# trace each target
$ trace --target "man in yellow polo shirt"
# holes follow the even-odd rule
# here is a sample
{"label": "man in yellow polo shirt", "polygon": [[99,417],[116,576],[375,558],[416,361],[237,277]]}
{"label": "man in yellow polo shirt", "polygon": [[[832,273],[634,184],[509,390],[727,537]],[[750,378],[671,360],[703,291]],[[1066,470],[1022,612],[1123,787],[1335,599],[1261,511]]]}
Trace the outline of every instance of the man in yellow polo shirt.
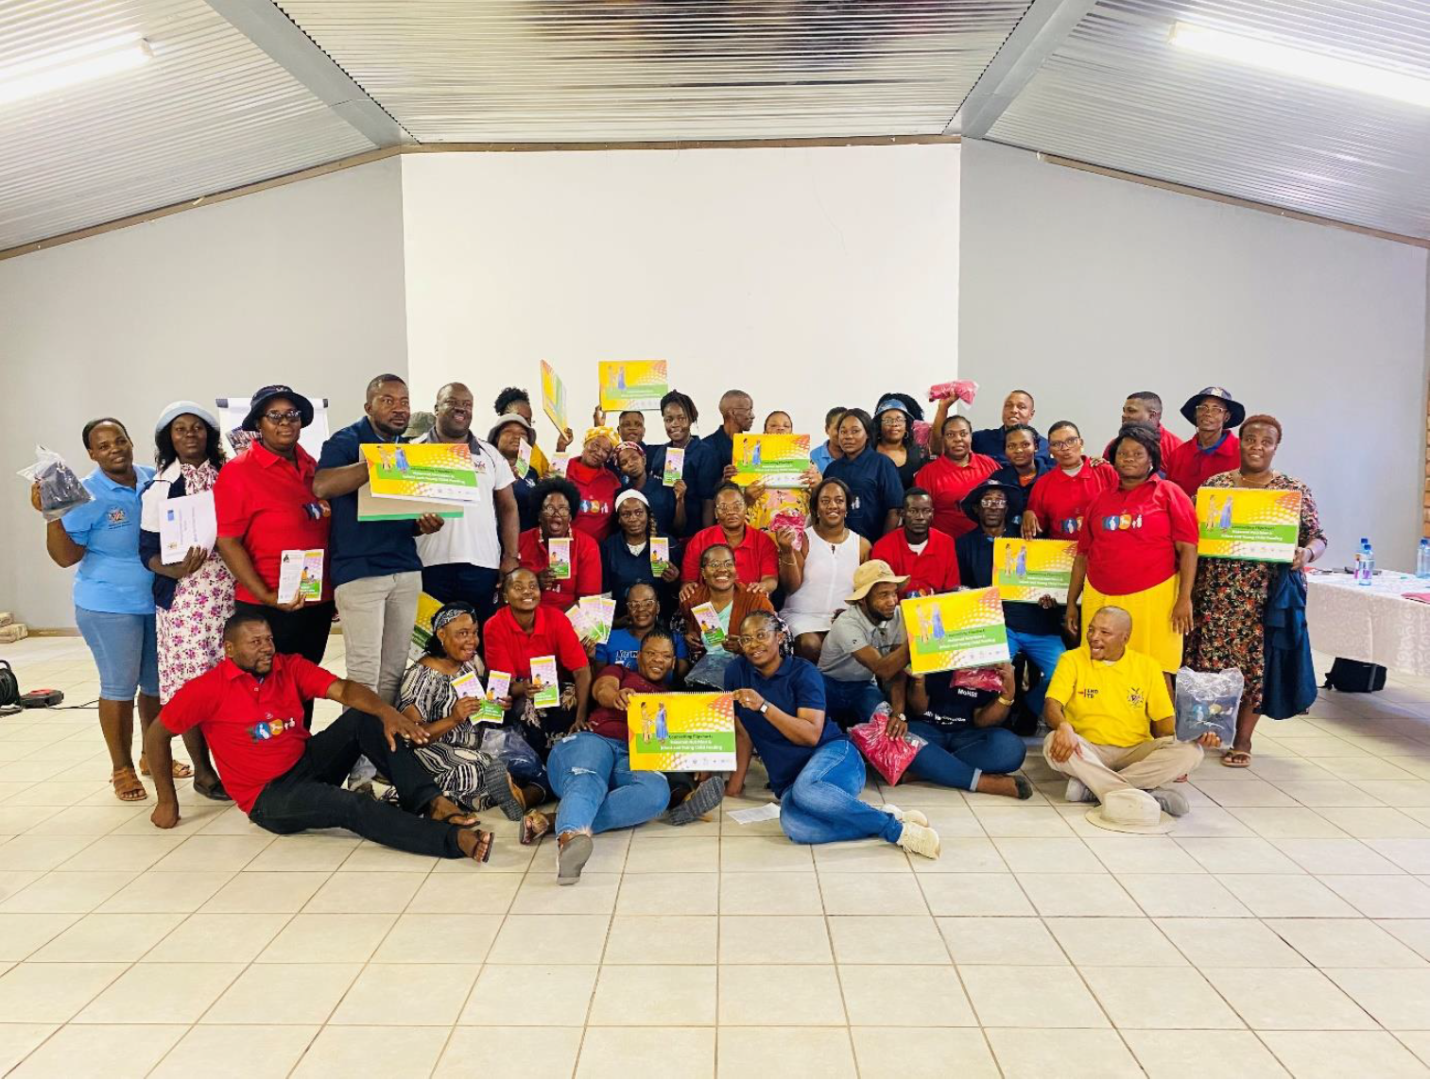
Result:
{"label": "man in yellow polo shirt", "polygon": [[1043,716],[1051,731],[1044,742],[1044,756],[1053,769],[1070,777],[1066,795],[1068,802],[1100,802],[1109,791],[1129,787],[1147,790],[1170,816],[1181,817],[1190,806],[1181,793],[1162,786],[1192,771],[1202,760],[1204,747],[1220,744],[1215,734],[1204,735],[1196,743],[1176,740],[1174,709],[1160,665],[1151,658],[1126,647],[1133,627],[1130,614],[1120,607],[1104,607],[1090,619],[1085,645],[1062,654],[1048,687]]}

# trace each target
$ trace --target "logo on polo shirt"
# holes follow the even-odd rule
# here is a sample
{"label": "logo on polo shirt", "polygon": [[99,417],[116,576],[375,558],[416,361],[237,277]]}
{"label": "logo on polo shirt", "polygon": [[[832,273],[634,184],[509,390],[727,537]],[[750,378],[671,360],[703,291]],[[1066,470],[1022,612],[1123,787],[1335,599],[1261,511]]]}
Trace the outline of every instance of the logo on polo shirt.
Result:
{"label": "logo on polo shirt", "polygon": [[1080,691],[1079,690],[1079,695],[1085,699],[1090,700],[1096,697],[1099,692],[1098,688],[1086,688]]}
{"label": "logo on polo shirt", "polygon": [[1067,535],[1078,533],[1082,527],[1083,518],[1079,516],[1077,517],[1069,517],[1062,520],[1061,525],[1061,531]]}
{"label": "logo on polo shirt", "polygon": [[275,718],[261,722],[249,728],[249,732],[253,741],[258,742],[270,740],[279,736],[297,727],[297,720],[292,718],[280,719]]}
{"label": "logo on polo shirt", "polygon": [[1132,687],[1128,693],[1127,700],[1130,707],[1137,708],[1142,706],[1145,701],[1145,694],[1140,688]]}
{"label": "logo on polo shirt", "polygon": [[1105,531],[1113,531],[1139,529],[1143,526],[1143,517],[1139,513],[1135,518],[1125,512],[1120,515],[1110,515],[1102,519],[1102,526]]}
{"label": "logo on polo shirt", "polygon": [[127,514],[124,508],[116,506],[109,509],[106,516],[110,527],[123,527],[127,522]]}
{"label": "logo on polo shirt", "polygon": [[579,513],[585,514],[602,515],[609,515],[613,510],[612,505],[601,500],[597,499],[588,499],[582,498]]}

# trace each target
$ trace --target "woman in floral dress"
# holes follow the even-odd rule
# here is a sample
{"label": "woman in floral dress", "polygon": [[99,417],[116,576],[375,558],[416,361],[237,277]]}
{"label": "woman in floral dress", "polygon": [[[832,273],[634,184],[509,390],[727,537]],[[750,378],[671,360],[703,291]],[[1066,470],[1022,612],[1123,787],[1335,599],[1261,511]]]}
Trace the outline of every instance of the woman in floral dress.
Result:
{"label": "woman in floral dress", "polygon": [[[1280,564],[1218,557],[1200,559],[1193,594],[1193,628],[1185,642],[1184,663],[1197,671],[1241,670],[1245,681],[1234,746],[1223,755],[1222,764],[1239,769],[1250,765],[1252,736],[1260,716],[1264,669],[1264,610]],[[1211,476],[1203,487],[1298,491],[1302,497],[1298,545],[1291,569],[1295,573],[1325,552],[1326,542],[1310,487],[1270,467],[1283,436],[1280,423],[1269,415],[1253,415],[1240,428],[1241,468]]]}
{"label": "woman in floral dress", "polygon": [[[185,683],[214,667],[223,657],[222,625],[234,610],[234,579],[216,549],[192,547],[176,562],[164,563],[160,533],[165,504],[169,499],[211,493],[225,458],[216,417],[194,401],[179,401],[167,406],[155,427],[157,475],[141,494],[140,560],[153,572],[157,622],[157,645],[161,705],[166,704]],[[202,735],[196,729],[183,735],[194,768],[175,762],[174,776],[194,776],[194,789],[209,798],[222,801],[229,799],[213,767]],[[140,771],[148,776],[147,763],[141,758]]]}

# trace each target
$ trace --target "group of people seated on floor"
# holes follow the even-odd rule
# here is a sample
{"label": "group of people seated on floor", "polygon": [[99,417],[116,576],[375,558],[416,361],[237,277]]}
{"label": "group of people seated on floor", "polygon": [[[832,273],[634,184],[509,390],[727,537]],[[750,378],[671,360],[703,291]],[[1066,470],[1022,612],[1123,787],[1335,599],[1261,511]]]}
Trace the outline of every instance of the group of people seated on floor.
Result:
{"label": "group of people seated on floor", "polygon": [[[260,389],[242,426],[248,444],[229,461],[213,415],[193,401],[168,406],[155,429],[157,471],[136,465],[125,425],[110,417],[85,425],[91,500],[47,525],[47,550],[59,565],[77,565],[76,618],[101,670],[101,714],[120,800],[148,797],[130,759],[136,690],[143,738],[140,768],[157,786],[156,826],[179,821],[171,738],[184,737],[199,794],[233,801],[259,826],[279,833],[338,826],[408,852],[486,860],[494,842],[474,814],[491,806],[519,824],[523,844],[555,832],[559,882],[577,881],[598,833],[666,817],[679,827],[746,792],[752,760],[761,760],[786,836],[800,844],[875,837],[936,859],[940,838],[920,811],[865,801],[866,763],[847,730],[878,718],[885,737],[913,743],[907,779],[1017,799],[1031,799],[1023,736],[1045,722],[1044,759],[1067,779],[1066,800],[1115,803],[1120,815],[1184,815],[1188,805],[1174,787],[1218,740],[1177,741],[1170,692],[1176,669],[1241,669],[1248,683],[1226,767],[1246,767],[1259,711],[1270,563],[1198,558],[1194,497],[1199,486],[1294,489],[1304,496],[1294,573],[1326,549],[1309,489],[1270,466],[1283,432],[1273,416],[1250,416],[1224,387],[1206,387],[1181,409],[1197,431],[1185,444],[1161,426],[1161,399],[1147,391],[1126,398],[1120,428],[1102,456],[1088,455],[1071,420],[1035,430],[1033,396],[1019,389],[1004,399],[1002,426],[978,431],[942,396],[931,424],[911,395],[883,394],[874,410],[834,408],[798,487],[735,484],[734,439],[754,427],[752,396],[733,389],[720,398],[720,427],[698,438],[696,403],[674,390],[660,402],[668,443],[647,446],[643,413],[625,412],[612,430],[599,412],[576,457],[564,458],[574,433],[562,432],[554,462],[539,453],[528,395],[503,390],[488,440],[472,434],[473,395],[462,383],[441,387],[427,430],[416,433],[405,382],[388,374],[370,381],[364,418],[332,435],[316,461],[298,442],[314,406],[286,385]],[[981,672],[912,673],[901,600],[994,584],[993,541],[1006,536],[1074,541],[1077,550],[1067,602],[1002,603],[1011,661]],[[408,441],[465,442],[477,467],[478,498],[460,519],[360,520],[356,503],[367,476],[361,445]],[[631,695],[688,690],[732,694],[737,734],[733,772],[667,773],[631,768],[626,714]],[[212,492],[219,542],[168,564],[158,555],[156,522],[168,498]],[[283,558],[318,548],[326,554],[318,595],[278,595]],[[610,636],[577,629],[567,611],[598,594],[616,605]],[[423,656],[408,662],[419,593],[440,601]],[[342,622],[348,678],[339,680],[320,665],[335,610]],[[338,722],[312,734],[312,702],[325,697],[346,706]],[[496,674],[506,683],[492,702],[465,689]],[[790,415],[774,412],[765,433],[793,434]],[[554,657],[556,687],[540,672]]]}

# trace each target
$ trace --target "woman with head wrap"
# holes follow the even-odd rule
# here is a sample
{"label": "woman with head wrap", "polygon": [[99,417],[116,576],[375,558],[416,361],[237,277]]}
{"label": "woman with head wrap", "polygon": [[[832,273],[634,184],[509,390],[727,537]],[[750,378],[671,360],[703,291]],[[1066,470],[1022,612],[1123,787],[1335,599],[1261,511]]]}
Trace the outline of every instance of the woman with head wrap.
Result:
{"label": "woman with head wrap", "polygon": [[584,437],[581,456],[567,462],[566,477],[577,487],[580,497],[572,527],[584,533],[599,543],[608,536],[612,527],[615,497],[621,485],[615,474],[605,466],[621,439],[614,429],[605,426],[589,428]]}

